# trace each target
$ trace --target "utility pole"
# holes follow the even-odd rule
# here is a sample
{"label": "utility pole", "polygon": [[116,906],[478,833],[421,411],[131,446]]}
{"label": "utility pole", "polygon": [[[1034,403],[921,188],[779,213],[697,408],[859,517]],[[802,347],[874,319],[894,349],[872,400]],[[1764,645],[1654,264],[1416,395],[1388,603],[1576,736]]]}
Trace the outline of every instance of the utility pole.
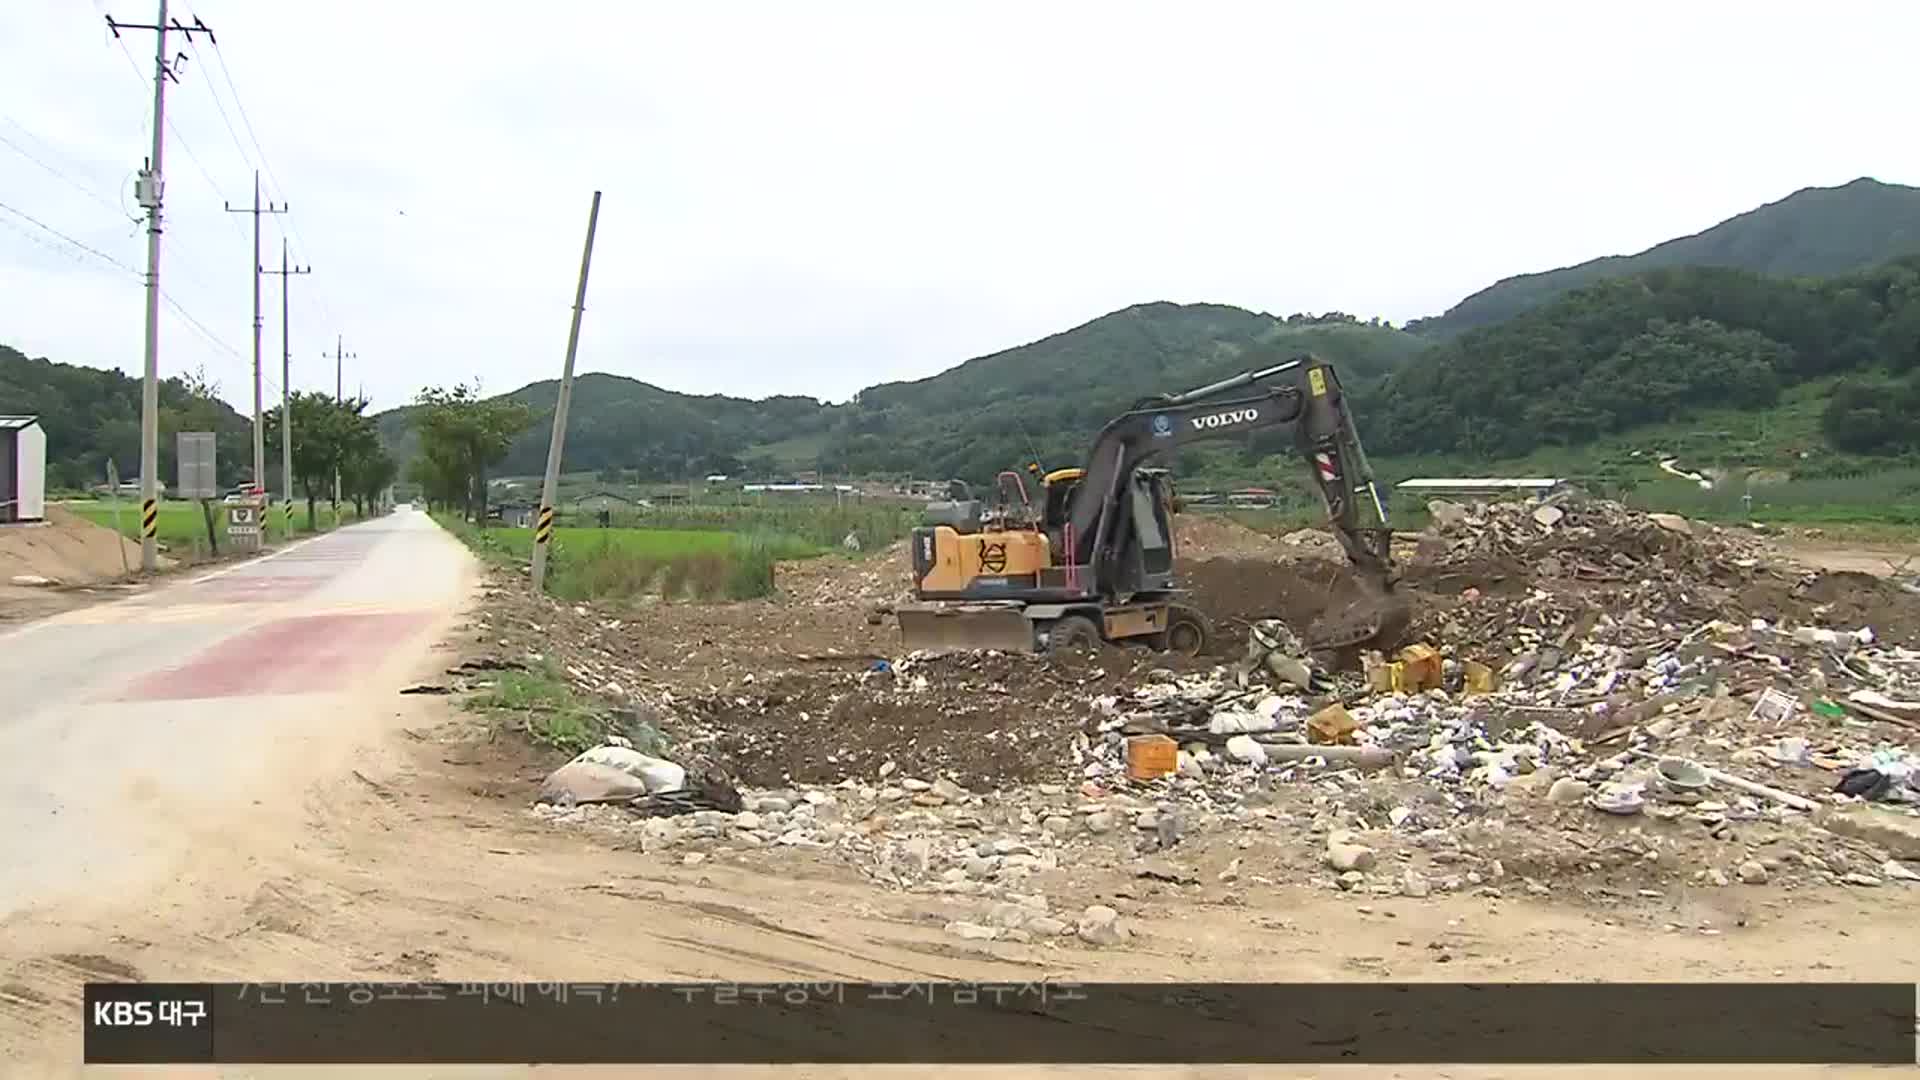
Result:
{"label": "utility pole", "polygon": [[163,162],[165,122],[165,90],[168,79],[178,80],[168,58],[168,35],[177,31],[191,40],[193,33],[205,33],[212,42],[214,33],[196,17],[191,28],[174,19],[169,22],[167,0],[159,0],[155,24],[118,23],[110,14],[105,20],[117,40],[122,29],[142,29],[156,32],[156,41],[151,153],[135,187],[139,203],[148,211],[148,253],[145,292],[145,332],[142,406],[141,479],[142,493],[141,522],[142,570],[149,573],[157,569],[158,466],[158,365],[159,283],[164,183]]}
{"label": "utility pole", "polygon": [[[334,355],[336,362],[336,405],[343,405],[343,358],[357,358],[357,353],[343,353],[343,335],[336,334],[336,351]],[[338,523],[339,508],[341,501],[341,473],[336,462],[333,489],[333,502],[336,526]]]}
{"label": "utility pole", "polygon": [[254,271],[252,275],[253,323],[253,484],[264,492],[266,484],[264,442],[262,380],[262,343],[263,327],[261,281],[264,270],[261,260],[260,244],[261,236],[260,217],[262,213],[278,214],[287,212],[286,203],[276,207],[270,202],[263,207],[260,200],[260,171],[255,170],[253,203],[251,208],[226,206],[229,213],[250,213],[253,219],[253,257]]}
{"label": "utility pole", "polygon": [[533,586],[536,593],[542,592],[547,550],[553,527],[554,505],[564,442],[565,430],[591,257],[602,193],[596,190],[593,195],[561,381],[557,399],[539,509],[536,519],[532,563]]}
{"label": "utility pole", "polygon": [[282,473],[284,525],[288,539],[293,535],[293,489],[291,459],[292,428],[291,405],[289,312],[288,294],[291,276],[311,273],[311,267],[289,267],[287,241],[283,235],[281,270],[264,272],[282,277],[283,374],[282,379],[283,398],[282,413]]}

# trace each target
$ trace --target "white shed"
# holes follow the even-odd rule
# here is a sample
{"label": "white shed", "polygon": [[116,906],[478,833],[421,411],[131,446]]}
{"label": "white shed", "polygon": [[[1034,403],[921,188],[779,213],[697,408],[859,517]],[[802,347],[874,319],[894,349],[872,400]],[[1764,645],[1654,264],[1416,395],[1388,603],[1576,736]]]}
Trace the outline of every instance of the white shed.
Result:
{"label": "white shed", "polygon": [[0,416],[0,523],[42,520],[45,515],[46,438],[37,416]]}

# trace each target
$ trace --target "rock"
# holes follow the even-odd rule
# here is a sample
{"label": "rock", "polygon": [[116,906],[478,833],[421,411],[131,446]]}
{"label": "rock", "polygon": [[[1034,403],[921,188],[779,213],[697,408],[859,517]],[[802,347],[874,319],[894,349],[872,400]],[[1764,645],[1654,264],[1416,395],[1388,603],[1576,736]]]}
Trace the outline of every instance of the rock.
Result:
{"label": "rock", "polygon": [[1920,882],[1920,873],[1910,869],[1898,861],[1889,860],[1881,866],[1881,874],[1890,879],[1909,882]]}
{"label": "rock", "polygon": [[932,840],[926,837],[916,837],[904,843],[901,850],[914,867],[921,873],[925,873],[930,866],[932,855]]}
{"label": "rock", "polygon": [[1401,877],[1400,890],[1403,895],[1414,898],[1424,898],[1430,895],[1431,885],[1424,876],[1416,869],[1408,868]]}
{"label": "rock", "polygon": [[589,763],[611,767],[643,780],[648,793],[663,793],[681,790],[686,784],[686,770],[674,762],[640,753],[630,748],[614,745],[607,745],[585,751],[574,759],[574,763]]}
{"label": "rock", "polygon": [[968,857],[963,863],[964,871],[969,878],[980,880],[991,878],[997,871],[998,867],[992,859],[976,855]]}
{"label": "rock", "polygon": [[1708,883],[1717,887],[1723,887],[1729,884],[1730,880],[1724,872],[1717,868],[1711,868],[1705,872],[1705,877]]}
{"label": "rock", "polygon": [[1010,929],[1015,929],[1026,925],[1035,915],[1033,909],[1017,903],[1008,903],[995,904],[988,912],[987,920],[990,924]]}
{"label": "rock", "polygon": [[20,574],[11,576],[10,583],[15,586],[26,587],[46,587],[60,584],[56,579],[36,574]]}
{"label": "rock", "polygon": [[928,792],[934,787],[931,783],[915,778],[906,778],[899,781],[899,786],[909,792]]}
{"label": "rock", "polygon": [[945,925],[945,932],[966,940],[989,941],[997,939],[1002,931],[998,928],[962,921],[954,921]]}
{"label": "rock", "polygon": [[1148,831],[1158,830],[1161,815],[1159,811],[1150,808],[1142,811],[1135,817],[1134,826],[1137,830]]}
{"label": "rock", "polygon": [[1570,777],[1562,777],[1552,782],[1547,792],[1547,798],[1552,802],[1559,805],[1573,805],[1585,801],[1592,791],[1590,784]]}
{"label": "rock", "polygon": [[1877,887],[1882,884],[1880,879],[1864,873],[1853,872],[1843,875],[1841,879],[1845,883],[1863,887]]}
{"label": "rock", "polygon": [[908,794],[903,788],[895,786],[888,786],[880,790],[877,797],[880,802],[896,802],[905,798]]}
{"label": "rock", "polygon": [[1118,823],[1116,815],[1112,811],[1100,810],[1086,816],[1086,826],[1088,831],[1095,834],[1104,834],[1112,832]]}
{"label": "rock", "polygon": [[744,811],[734,816],[733,824],[736,828],[748,830],[757,829],[762,826],[763,820],[757,812],[751,811]]}
{"label": "rock", "polygon": [[890,760],[880,766],[877,772],[879,778],[884,779],[890,776],[897,771],[898,767],[897,762]]}
{"label": "rock", "polygon": [[993,854],[1002,855],[1031,854],[1030,849],[1018,841],[1011,838],[1002,838],[992,841],[990,846]]}
{"label": "rock", "polygon": [[957,803],[965,800],[971,794],[956,782],[944,777],[939,777],[932,783],[931,793],[951,802]]}
{"label": "rock", "polygon": [[1557,506],[1548,504],[1537,507],[1532,513],[1532,519],[1542,526],[1550,529],[1559,524],[1565,516],[1565,512]]}
{"label": "rock", "polygon": [[1338,871],[1362,871],[1369,870],[1375,865],[1376,855],[1372,849],[1363,845],[1341,842],[1335,842],[1328,845],[1326,860],[1329,866]]}
{"label": "rock", "polygon": [[774,796],[762,796],[753,804],[753,808],[763,814],[784,813],[792,810],[792,802],[784,797]]}
{"label": "rock", "polygon": [[1077,923],[1076,934],[1083,941],[1096,946],[1112,946],[1125,942],[1131,935],[1127,927],[1120,922],[1119,913],[1113,908],[1103,905],[1092,905],[1085,909]]}
{"label": "rock", "polygon": [[930,791],[925,791],[912,794],[911,801],[914,805],[931,808],[947,805],[946,799]]}
{"label": "rock", "polygon": [[1920,860],[1920,817],[1867,804],[1825,808],[1815,816],[1815,822],[1830,832],[1870,843],[1885,850],[1893,857],[1904,860]]}
{"label": "rock", "polygon": [[1222,870],[1218,874],[1216,879],[1222,883],[1231,883],[1237,881],[1240,875],[1240,870],[1243,860],[1237,856]]}
{"label": "rock", "polygon": [[1650,513],[1645,516],[1653,523],[1663,529],[1683,535],[1692,535],[1693,531],[1691,524],[1687,519],[1679,515],[1667,513]]}
{"label": "rock", "polygon": [[1766,867],[1756,860],[1746,860],[1737,869],[1738,876],[1742,883],[1752,885],[1758,885],[1765,884],[1769,879],[1769,873]]}
{"label": "rock", "polygon": [[1075,830],[1075,824],[1069,816],[1054,815],[1046,818],[1042,823],[1042,828],[1052,835],[1063,838],[1071,835]]}
{"label": "rock", "polygon": [[1427,506],[1432,524],[1439,531],[1450,531],[1462,528],[1470,519],[1470,512],[1464,505],[1444,500],[1435,499],[1428,502]]}
{"label": "rock", "polygon": [[567,806],[595,803],[625,802],[648,794],[647,784],[639,777],[612,766],[576,760],[567,763],[549,775],[536,797],[536,802]]}
{"label": "rock", "polygon": [[1065,921],[1050,915],[1038,915],[1027,919],[1023,928],[1038,937],[1052,937],[1071,932],[1074,928]]}
{"label": "rock", "polygon": [[1357,870],[1350,870],[1339,875],[1338,882],[1339,887],[1345,890],[1352,890],[1362,887],[1365,883],[1365,875]]}
{"label": "rock", "polygon": [[705,853],[697,852],[690,852],[683,856],[682,860],[682,865],[691,867],[698,865],[706,861],[708,857]]}
{"label": "rock", "polygon": [[1268,756],[1263,745],[1246,735],[1237,735],[1228,740],[1225,748],[1229,756],[1240,762],[1264,767],[1268,762]]}

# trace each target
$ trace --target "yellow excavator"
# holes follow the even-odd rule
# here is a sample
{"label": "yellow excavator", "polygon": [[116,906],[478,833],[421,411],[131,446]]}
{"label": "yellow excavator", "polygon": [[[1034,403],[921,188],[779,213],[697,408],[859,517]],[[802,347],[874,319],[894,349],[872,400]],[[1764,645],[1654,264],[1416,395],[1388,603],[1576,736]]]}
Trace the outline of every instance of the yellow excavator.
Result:
{"label": "yellow excavator", "polygon": [[1404,632],[1411,612],[1395,594],[1388,514],[1331,365],[1309,355],[1267,368],[1243,373],[1187,392],[1146,398],[1102,428],[1083,466],[1044,473],[1040,505],[1034,508],[1017,473],[1002,473],[994,505],[975,499],[963,483],[950,485],[949,500],[928,504],[928,524],[913,529],[910,546],[915,602],[894,609],[906,648],[938,651],[984,649],[1020,652],[1086,648],[1102,641],[1136,643],[1191,656],[1206,651],[1210,630],[1205,614],[1179,602],[1172,519],[1175,504],[1170,473],[1144,463],[1180,446],[1289,424],[1327,508],[1328,522],[1356,571],[1357,598],[1305,630],[1305,644],[1314,651],[1334,651],[1377,643]]}

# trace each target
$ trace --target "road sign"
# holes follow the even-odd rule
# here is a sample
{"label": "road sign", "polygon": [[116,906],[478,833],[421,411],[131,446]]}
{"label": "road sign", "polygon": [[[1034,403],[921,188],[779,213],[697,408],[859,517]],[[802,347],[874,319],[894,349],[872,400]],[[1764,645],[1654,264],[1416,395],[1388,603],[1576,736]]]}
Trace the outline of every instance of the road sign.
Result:
{"label": "road sign", "polygon": [[180,497],[191,499],[209,499],[217,495],[215,434],[211,432],[179,432],[177,436],[178,484]]}
{"label": "road sign", "polygon": [[264,514],[264,498],[253,496],[226,505],[228,522],[227,531],[230,538],[236,545],[244,547],[257,547],[261,543]]}

